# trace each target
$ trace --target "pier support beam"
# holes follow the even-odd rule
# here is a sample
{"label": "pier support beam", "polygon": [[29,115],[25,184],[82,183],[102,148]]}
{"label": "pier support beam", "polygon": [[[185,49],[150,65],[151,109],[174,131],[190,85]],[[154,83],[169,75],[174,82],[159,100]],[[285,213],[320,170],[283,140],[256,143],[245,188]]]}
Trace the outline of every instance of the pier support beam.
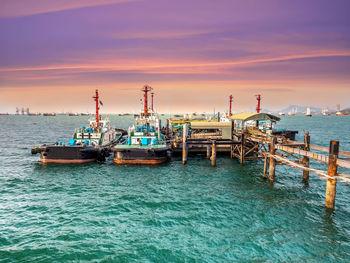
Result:
{"label": "pier support beam", "polygon": [[268,163],[267,153],[265,153],[264,163],[263,176],[262,175],[263,179],[267,179],[267,175]]}
{"label": "pier support beam", "polygon": [[183,143],[182,161],[183,165],[185,165],[187,163],[188,153],[187,139],[188,129],[188,124],[184,124],[183,127],[183,139],[182,143]]}
{"label": "pier support beam", "polygon": [[242,165],[244,164],[245,150],[245,136],[244,131],[241,136],[241,144],[240,159],[240,164]]}
{"label": "pier support beam", "polygon": [[275,176],[275,171],[276,161],[273,156],[275,153],[275,151],[276,137],[272,137],[270,147],[270,153],[271,155],[269,159],[269,180],[270,182],[274,182]]}
{"label": "pier support beam", "polygon": [[[304,150],[306,151],[310,151],[310,136],[308,131],[306,131],[304,137]],[[303,172],[303,182],[307,183],[309,179],[309,171],[304,169]],[[310,160],[309,162],[309,157],[304,156],[302,161],[303,165],[304,166],[308,168],[309,166]]]}
{"label": "pier support beam", "polygon": [[216,166],[216,143],[214,140],[212,143],[212,154],[210,160],[211,158],[211,164],[212,166]]}
{"label": "pier support beam", "polygon": [[[339,151],[339,141],[331,141],[330,144],[329,153],[328,174],[328,175],[332,176],[336,176],[337,174],[337,162]],[[325,203],[325,207],[329,209],[334,209],[335,205],[336,189],[336,179],[327,178],[326,195]]]}
{"label": "pier support beam", "polygon": [[211,156],[211,152],[210,147],[212,146],[208,145],[206,147],[206,155],[207,159],[210,159]]}

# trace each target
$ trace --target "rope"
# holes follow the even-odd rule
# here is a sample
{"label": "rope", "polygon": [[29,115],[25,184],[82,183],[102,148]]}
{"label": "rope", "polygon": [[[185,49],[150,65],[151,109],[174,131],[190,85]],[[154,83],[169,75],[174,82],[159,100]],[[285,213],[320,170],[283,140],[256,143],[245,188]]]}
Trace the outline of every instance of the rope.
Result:
{"label": "rope", "polygon": [[290,160],[276,155],[272,155],[269,153],[267,153],[267,156],[272,157],[277,160],[279,160],[285,162],[286,162],[292,165],[296,168],[309,171],[316,174],[335,180],[343,180],[345,184],[349,185],[349,184],[345,182],[350,182],[350,179],[348,178],[344,178],[343,176],[349,177],[347,175],[339,173],[338,172],[338,176],[332,176],[328,175],[325,171],[312,168],[303,166]]}

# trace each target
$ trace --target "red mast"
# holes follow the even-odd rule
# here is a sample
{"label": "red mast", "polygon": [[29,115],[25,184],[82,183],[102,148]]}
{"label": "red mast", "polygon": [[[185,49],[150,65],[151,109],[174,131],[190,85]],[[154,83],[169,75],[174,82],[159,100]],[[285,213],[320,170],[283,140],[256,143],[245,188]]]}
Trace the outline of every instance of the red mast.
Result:
{"label": "red mast", "polygon": [[232,110],[231,112],[232,108],[232,105],[233,97],[231,94],[229,97],[229,115],[231,118],[232,114]]}
{"label": "red mast", "polygon": [[152,88],[150,86],[146,85],[145,85],[142,90],[144,93],[144,115],[147,116],[148,114],[148,92],[152,90]]}
{"label": "red mast", "polygon": [[260,109],[261,96],[262,95],[258,94],[256,95],[255,95],[258,102],[257,104],[256,111],[258,113],[260,113],[261,107]]}
{"label": "red mast", "polygon": [[151,109],[153,113],[154,111],[153,106],[153,102],[154,94],[152,91],[151,96]]}
{"label": "red mast", "polygon": [[96,88],[96,93],[95,97],[93,97],[96,103],[96,119],[97,127],[96,127],[98,130],[99,126],[99,119],[100,121],[99,114],[99,96],[98,91]]}

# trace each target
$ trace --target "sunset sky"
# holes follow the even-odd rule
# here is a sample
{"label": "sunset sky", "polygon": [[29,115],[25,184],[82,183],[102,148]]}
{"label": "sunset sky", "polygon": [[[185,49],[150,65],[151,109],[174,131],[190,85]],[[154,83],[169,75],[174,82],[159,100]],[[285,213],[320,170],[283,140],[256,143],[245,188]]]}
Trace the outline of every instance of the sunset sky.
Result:
{"label": "sunset sky", "polygon": [[0,0],[0,112],[14,112],[16,107],[28,107],[33,111],[93,111],[94,105],[91,98],[96,88],[100,90],[105,112],[137,112],[140,108],[141,89],[144,84],[154,87],[156,108],[161,112],[212,112],[214,107],[221,111],[227,109],[229,94],[234,95],[234,111],[252,111],[256,103],[254,95],[259,93],[263,96],[262,107],[275,111],[291,104],[334,108],[339,102],[343,108],[350,107],[350,1],[302,0],[285,1],[181,0]]}

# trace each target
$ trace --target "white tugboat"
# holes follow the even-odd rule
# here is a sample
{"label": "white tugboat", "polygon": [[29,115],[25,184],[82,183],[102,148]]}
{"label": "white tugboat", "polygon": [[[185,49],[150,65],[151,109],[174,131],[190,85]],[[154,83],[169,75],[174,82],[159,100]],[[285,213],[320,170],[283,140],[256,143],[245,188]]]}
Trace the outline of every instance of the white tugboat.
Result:
{"label": "white tugboat", "polygon": [[144,95],[144,110],[135,120],[135,124],[128,128],[128,135],[123,138],[120,143],[112,148],[114,155],[114,163],[117,164],[150,165],[162,163],[168,161],[168,148],[166,144],[164,136],[160,131],[161,127],[160,121],[157,114],[153,111],[153,93],[152,96],[152,106],[150,111],[148,108],[148,97],[147,93],[152,90],[150,86],[145,85],[143,89]]}

